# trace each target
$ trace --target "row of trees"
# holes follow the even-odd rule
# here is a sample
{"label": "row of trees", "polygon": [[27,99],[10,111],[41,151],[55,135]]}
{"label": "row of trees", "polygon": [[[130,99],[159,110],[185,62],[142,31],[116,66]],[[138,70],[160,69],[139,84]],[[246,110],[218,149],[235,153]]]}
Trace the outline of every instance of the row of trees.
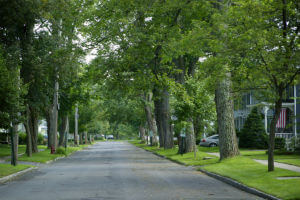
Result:
{"label": "row of trees", "polygon": [[[299,2],[295,0],[272,1],[268,0],[211,0],[150,0],[83,0],[13,1],[1,0],[0,21],[0,56],[1,83],[1,128],[12,128],[12,132],[16,132],[16,125],[23,121],[28,136],[27,155],[37,151],[36,139],[38,118],[46,118],[48,124],[49,146],[56,145],[58,120],[62,122],[61,133],[65,130],[66,121],[77,103],[82,113],[80,130],[99,131],[110,131],[117,136],[139,130],[141,137],[146,133],[153,135],[154,143],[165,149],[174,148],[173,131],[181,141],[180,133],[186,132],[186,152],[195,151],[195,141],[203,131],[215,126],[220,136],[220,158],[225,159],[239,154],[234,124],[233,112],[234,102],[241,92],[253,89],[260,89],[268,100],[274,105],[275,114],[272,120],[269,138],[269,171],[274,170],[273,154],[276,123],[278,119],[287,87],[296,83],[300,74],[299,43]],[[82,65],[81,58],[91,49],[97,50],[97,57],[87,66]],[[155,140],[158,135],[159,141]]]}
{"label": "row of trees", "polygon": [[[86,23],[83,29],[90,42],[98,52],[98,57],[88,66],[95,83],[109,90],[127,91],[120,95],[136,99],[144,116],[140,118],[140,134],[144,135],[145,123],[147,128],[154,136],[158,135],[160,147],[167,149],[173,147],[173,127],[177,135],[184,126],[187,133],[186,141],[187,151],[195,150],[195,136],[199,135],[216,116],[217,131],[220,136],[220,158],[223,159],[239,155],[234,124],[233,107],[233,101],[241,91],[256,89],[263,91],[270,103],[274,104],[275,113],[271,123],[271,130],[269,136],[269,172],[274,170],[274,161],[273,154],[276,122],[279,116],[286,88],[294,84],[300,72],[299,45],[299,12],[300,6],[297,0],[268,1],[236,0],[197,1],[189,0],[144,1],[126,0],[122,1],[112,0],[95,1],[86,18]],[[119,120],[115,119],[117,125]]]}
{"label": "row of trees", "polygon": [[[38,121],[41,119],[46,119],[48,128],[48,147],[52,146],[56,147],[63,144],[64,136],[60,134],[60,140],[57,139],[57,129],[63,135],[66,131],[68,117],[74,109],[75,104],[86,100],[88,92],[85,90],[86,84],[82,82],[83,77],[84,65],[82,61],[85,55],[82,44],[79,37],[78,29],[83,23],[81,14],[88,5],[85,1],[72,1],[56,0],[42,1],[34,0],[30,1],[8,0],[0,0],[0,68],[1,80],[0,127],[6,129],[11,129],[12,142],[15,146],[15,156],[17,156],[17,128],[19,123],[23,123],[25,127],[27,136],[27,147],[26,152],[29,157],[34,153],[38,152],[37,140],[38,132]],[[61,127],[58,127],[59,121]]]}

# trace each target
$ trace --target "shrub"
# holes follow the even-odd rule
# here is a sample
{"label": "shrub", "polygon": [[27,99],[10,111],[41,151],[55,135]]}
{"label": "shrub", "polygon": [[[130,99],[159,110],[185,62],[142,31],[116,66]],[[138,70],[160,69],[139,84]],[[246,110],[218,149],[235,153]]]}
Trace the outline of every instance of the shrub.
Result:
{"label": "shrub", "polygon": [[0,132],[0,142],[3,142],[7,140],[7,138],[8,134],[6,133],[4,133]]}
{"label": "shrub", "polygon": [[44,137],[40,132],[38,135],[38,144],[41,145],[44,143]]}
{"label": "shrub", "polygon": [[284,149],[285,147],[286,141],[285,143],[285,138],[280,138],[276,137],[275,140],[275,149]]}
{"label": "shrub", "polygon": [[[19,135],[19,144],[24,144],[22,145],[26,144],[27,136],[27,134],[23,132],[20,132]],[[44,137],[43,135],[39,133],[38,136],[38,144],[40,145],[44,144]]]}
{"label": "shrub", "polygon": [[26,144],[27,137],[26,133],[22,132],[20,132],[19,135],[19,144]]}
{"label": "shrub", "polygon": [[67,154],[64,148],[62,147],[58,147],[60,148],[57,148],[55,153],[58,154],[60,154],[67,155]]}
{"label": "shrub", "polygon": [[174,145],[178,145],[178,140],[174,140],[173,143],[174,141]]}
{"label": "shrub", "polygon": [[267,147],[267,137],[262,119],[262,115],[257,107],[254,107],[251,112],[248,116],[246,120],[243,128],[239,134],[238,133],[239,139],[239,146],[243,148],[257,148],[261,149]]}
{"label": "shrub", "polygon": [[297,137],[293,137],[291,140],[290,145],[289,146],[292,151],[300,153],[300,138],[299,137],[295,138]]}

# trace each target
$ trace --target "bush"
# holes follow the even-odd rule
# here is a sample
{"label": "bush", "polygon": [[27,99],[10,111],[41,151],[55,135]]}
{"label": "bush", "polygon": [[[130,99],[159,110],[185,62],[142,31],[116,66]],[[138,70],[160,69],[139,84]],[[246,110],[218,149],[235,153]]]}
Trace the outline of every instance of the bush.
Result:
{"label": "bush", "polygon": [[6,141],[7,135],[8,134],[0,132],[0,141]]}
{"label": "bush", "polygon": [[40,145],[44,144],[44,137],[40,132],[38,135],[38,144]]}
{"label": "bush", "polygon": [[293,137],[291,140],[290,144],[289,145],[289,146],[292,151],[300,153],[300,138],[299,137],[295,138],[297,137]]}
{"label": "bush", "polygon": [[256,148],[260,149],[267,148],[267,137],[262,119],[262,115],[257,107],[254,107],[251,112],[248,116],[246,120],[243,128],[239,134],[238,132],[239,140],[239,146],[243,148]]}
{"label": "bush", "polygon": [[275,149],[284,149],[285,147],[286,141],[285,143],[285,138],[280,138],[276,137],[275,140]]}
{"label": "bush", "polygon": [[67,154],[64,148],[62,147],[58,147],[60,148],[57,148],[55,153],[58,154],[67,155]]}
{"label": "bush", "polygon": [[[27,134],[23,132],[20,132],[19,135],[19,144],[23,144],[22,145],[26,144],[27,138]],[[44,144],[44,137],[43,135],[39,133],[38,136],[38,144],[40,145]]]}
{"label": "bush", "polygon": [[26,133],[22,132],[20,132],[19,135],[19,144],[23,144],[22,145],[26,144],[27,137]]}

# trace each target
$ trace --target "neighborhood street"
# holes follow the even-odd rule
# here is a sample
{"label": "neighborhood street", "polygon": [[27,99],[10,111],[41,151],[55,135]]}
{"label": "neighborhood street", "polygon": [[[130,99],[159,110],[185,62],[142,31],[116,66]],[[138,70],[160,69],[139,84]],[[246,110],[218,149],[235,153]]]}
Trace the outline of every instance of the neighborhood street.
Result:
{"label": "neighborhood street", "polygon": [[11,182],[0,185],[0,200],[15,200],[19,199],[26,200],[94,200],[110,199],[131,200],[148,199],[163,200],[172,199],[177,200],[190,199],[260,199],[260,198],[244,192],[224,183],[196,171],[192,168],[183,166],[164,159],[136,147],[126,142],[100,142],[82,151],[77,152],[69,157],[64,159],[59,160],[51,164],[42,166],[35,170]]}

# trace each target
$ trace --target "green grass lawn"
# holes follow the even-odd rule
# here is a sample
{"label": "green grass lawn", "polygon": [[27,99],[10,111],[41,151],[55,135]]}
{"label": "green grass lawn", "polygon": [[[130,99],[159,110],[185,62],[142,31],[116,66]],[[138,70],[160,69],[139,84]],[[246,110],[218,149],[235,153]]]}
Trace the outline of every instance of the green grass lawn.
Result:
{"label": "green grass lawn", "polygon": [[[12,155],[11,154],[11,145],[5,144],[0,144],[0,157],[4,157]],[[24,153],[26,149],[26,146],[24,145],[19,145],[18,151],[19,155],[20,153]]]}
{"label": "green grass lawn", "polygon": [[[11,154],[11,146],[7,144],[0,144],[0,157],[4,157],[12,155]],[[18,145],[18,154],[20,154],[25,153],[26,149],[26,145]],[[48,146],[42,145],[38,145],[38,149],[46,149],[47,147]]]}
{"label": "green grass lawn", "polygon": [[3,176],[7,176],[14,173],[24,170],[32,166],[28,165],[22,165],[20,164],[16,166],[13,166],[9,164],[0,164],[0,178],[5,177]]}
{"label": "green grass lawn", "polygon": [[36,162],[45,163],[48,161],[53,160],[58,157],[62,157],[65,155],[61,154],[50,154],[50,149],[44,149],[46,150],[37,153],[33,153],[32,156],[33,157],[28,157],[27,155],[23,155],[18,158],[19,161]]}
{"label": "green grass lawn", "polygon": [[[298,166],[300,167],[300,155],[293,154],[291,155],[276,155],[275,153],[274,158],[276,162],[277,162],[289,164],[293,165]],[[268,159],[268,155],[266,154],[266,150],[254,150],[244,149],[240,149],[240,151],[241,155],[249,158],[262,160],[266,160]],[[199,150],[205,152],[219,152],[219,151],[218,147],[199,147]]]}
{"label": "green grass lawn", "polygon": [[219,147],[208,147],[198,146],[198,150],[204,152],[208,152],[212,153],[219,152]]}
{"label": "green grass lawn", "polygon": [[238,157],[224,160],[224,161],[203,167],[205,170],[231,178],[251,187],[255,188],[262,191],[273,195],[283,199],[300,199],[300,192],[299,188],[300,184],[300,179],[279,180],[275,178],[278,177],[300,176],[300,173],[295,172],[287,170],[276,168],[274,172],[267,172],[267,168],[263,165],[258,163],[247,157],[241,156]]}
{"label": "green grass lawn", "polygon": [[[64,154],[52,154],[50,153],[50,149],[46,149],[46,145],[45,147],[45,150],[37,153],[32,154],[32,157],[27,157],[29,156],[25,155],[20,156],[18,160],[20,161],[35,162],[45,163],[48,161],[53,160],[59,157],[63,157],[66,155]],[[66,154],[67,156],[71,154],[76,151],[80,150],[90,145],[81,145],[78,147],[68,147],[67,150]]]}
{"label": "green grass lawn", "polygon": [[[181,155],[182,154],[178,154],[178,148],[168,149],[167,150],[161,149],[157,147],[149,146],[145,144],[140,144],[139,142],[141,141],[128,141],[131,143],[141,148],[148,150],[166,157],[171,160],[187,165],[199,166],[204,165],[215,163],[219,161],[219,158],[215,156],[210,155],[204,152],[198,151],[197,150],[196,159],[194,157],[194,153],[192,152]],[[204,159],[206,156],[206,158],[210,157],[212,159]]]}

